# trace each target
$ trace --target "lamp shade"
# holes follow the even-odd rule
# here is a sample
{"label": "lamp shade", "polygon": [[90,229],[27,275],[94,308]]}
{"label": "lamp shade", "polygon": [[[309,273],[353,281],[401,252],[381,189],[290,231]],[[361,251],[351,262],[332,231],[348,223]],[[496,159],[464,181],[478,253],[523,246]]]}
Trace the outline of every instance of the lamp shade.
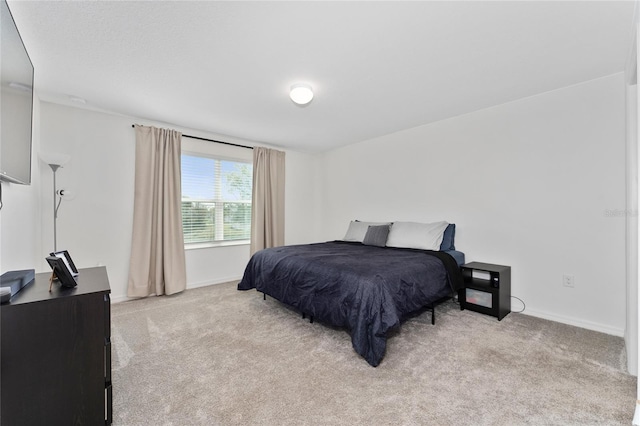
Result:
{"label": "lamp shade", "polygon": [[40,152],[39,157],[43,162],[51,166],[52,165],[62,166],[67,163],[71,159],[70,155],[58,153],[46,152]]}
{"label": "lamp shade", "polygon": [[309,85],[305,84],[296,84],[291,87],[290,97],[294,103],[301,105],[306,105],[312,100],[314,95],[312,89]]}

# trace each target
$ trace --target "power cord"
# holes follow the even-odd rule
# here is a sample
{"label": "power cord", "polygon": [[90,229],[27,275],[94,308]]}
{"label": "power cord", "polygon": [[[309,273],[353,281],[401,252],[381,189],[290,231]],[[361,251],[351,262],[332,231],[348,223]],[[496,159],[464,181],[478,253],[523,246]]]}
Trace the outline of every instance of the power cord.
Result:
{"label": "power cord", "polygon": [[[517,311],[512,311],[510,312],[517,313],[521,313],[525,311],[526,307],[526,306],[525,302],[521,299],[515,296],[511,296],[511,298],[513,298],[521,302],[523,306],[523,307],[521,310]],[[460,301],[458,299],[458,295],[456,292],[452,298],[452,302],[455,304],[460,305]]]}
{"label": "power cord", "polygon": [[521,299],[515,296],[512,296],[510,297],[516,299],[521,302],[523,306],[522,310],[518,311],[513,311],[511,312],[518,313],[524,312],[524,311],[526,308],[525,302]]}

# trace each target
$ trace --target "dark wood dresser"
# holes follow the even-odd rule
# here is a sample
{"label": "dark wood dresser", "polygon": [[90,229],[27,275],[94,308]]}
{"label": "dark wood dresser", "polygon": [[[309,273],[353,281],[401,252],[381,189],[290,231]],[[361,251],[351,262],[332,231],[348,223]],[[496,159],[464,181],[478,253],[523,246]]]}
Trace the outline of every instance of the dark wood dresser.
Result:
{"label": "dark wood dresser", "polygon": [[0,425],[92,425],[111,424],[112,414],[110,319],[110,288],[106,267],[80,269],[76,288],[64,289],[56,281],[49,293],[49,273],[36,274],[35,280],[14,296],[9,303],[0,305]]}

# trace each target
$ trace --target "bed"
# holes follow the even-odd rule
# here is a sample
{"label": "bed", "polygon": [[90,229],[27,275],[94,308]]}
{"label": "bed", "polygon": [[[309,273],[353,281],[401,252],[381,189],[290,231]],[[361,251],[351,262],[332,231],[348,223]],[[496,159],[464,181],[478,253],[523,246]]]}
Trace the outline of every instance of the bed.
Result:
{"label": "bed", "polygon": [[359,241],[333,241],[322,243],[277,247],[259,251],[252,256],[238,285],[239,290],[255,289],[280,301],[319,321],[333,326],[345,328],[350,331],[354,350],[373,366],[378,366],[385,354],[388,331],[399,326],[403,318],[427,308],[434,308],[435,304],[457,293],[462,281],[458,263],[464,259],[462,253],[454,250],[440,251],[365,244]]}

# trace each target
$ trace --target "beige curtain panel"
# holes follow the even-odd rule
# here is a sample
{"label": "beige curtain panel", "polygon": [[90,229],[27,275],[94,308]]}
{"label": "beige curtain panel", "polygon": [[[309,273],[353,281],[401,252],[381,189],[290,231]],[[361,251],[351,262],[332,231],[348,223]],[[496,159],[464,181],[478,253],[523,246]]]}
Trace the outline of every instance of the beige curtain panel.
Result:
{"label": "beige curtain panel", "polygon": [[284,200],[285,178],[285,152],[259,147],[255,147],[253,151],[253,187],[252,204],[251,243],[250,250],[252,254],[264,248],[275,247],[284,245]]}
{"label": "beige curtain panel", "polygon": [[127,296],[132,297],[145,297],[153,294],[157,295],[172,294],[183,291],[186,287],[186,271],[181,212],[181,133],[173,130],[135,125],[136,149],[134,219]]}

